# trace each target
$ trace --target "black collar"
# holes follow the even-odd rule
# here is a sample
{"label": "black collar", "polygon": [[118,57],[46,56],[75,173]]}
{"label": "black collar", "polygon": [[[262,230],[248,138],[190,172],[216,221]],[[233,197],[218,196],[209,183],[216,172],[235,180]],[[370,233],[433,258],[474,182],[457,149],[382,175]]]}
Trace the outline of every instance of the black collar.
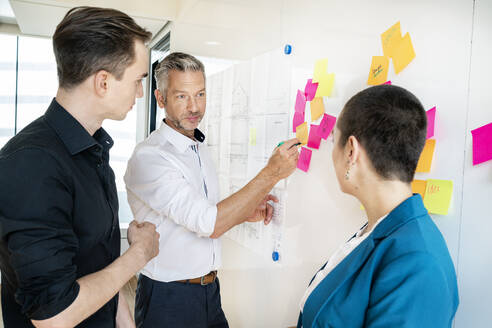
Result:
{"label": "black collar", "polygon": [[67,148],[71,155],[74,155],[94,146],[98,145],[105,149],[111,148],[113,144],[113,140],[103,128],[98,129],[92,137],[76,119],[59,104],[54,97],[44,116],[46,121],[55,131]]}

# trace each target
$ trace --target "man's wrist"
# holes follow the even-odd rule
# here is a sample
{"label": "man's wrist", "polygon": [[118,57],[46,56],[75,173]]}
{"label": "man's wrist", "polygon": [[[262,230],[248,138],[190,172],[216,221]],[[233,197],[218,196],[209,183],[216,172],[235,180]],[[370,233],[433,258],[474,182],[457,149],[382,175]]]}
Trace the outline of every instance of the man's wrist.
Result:
{"label": "man's wrist", "polygon": [[136,269],[137,271],[141,269],[147,264],[148,260],[146,256],[145,251],[143,246],[141,246],[141,243],[135,242],[130,245],[130,246],[126,253],[128,253],[128,255],[132,262],[134,262],[137,267]]}
{"label": "man's wrist", "polygon": [[267,165],[260,171],[259,176],[266,181],[274,185],[280,180],[279,175],[278,169],[273,168],[269,165]]}

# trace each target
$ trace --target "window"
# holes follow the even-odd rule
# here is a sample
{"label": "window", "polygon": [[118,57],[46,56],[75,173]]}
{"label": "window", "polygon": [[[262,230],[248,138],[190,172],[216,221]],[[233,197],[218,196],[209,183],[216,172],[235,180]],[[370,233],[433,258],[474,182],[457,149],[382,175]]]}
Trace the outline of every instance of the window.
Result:
{"label": "window", "polygon": [[[4,145],[12,136],[44,113],[55,95],[58,87],[56,64],[53,52],[51,39],[19,36],[0,35],[0,40],[2,47],[0,54],[0,148]],[[132,214],[127,202],[126,190],[123,180],[127,162],[135,146],[136,140],[136,109],[134,108],[127,116],[125,120],[120,122],[107,120],[102,125],[115,141],[110,154],[110,164],[115,173],[120,208],[119,217],[123,227],[132,220]]]}
{"label": "window", "polygon": [[0,42],[2,45],[2,51],[0,51],[0,134],[0,148],[15,134],[15,106],[16,84],[16,68],[17,46],[17,37],[6,35],[0,35]]}

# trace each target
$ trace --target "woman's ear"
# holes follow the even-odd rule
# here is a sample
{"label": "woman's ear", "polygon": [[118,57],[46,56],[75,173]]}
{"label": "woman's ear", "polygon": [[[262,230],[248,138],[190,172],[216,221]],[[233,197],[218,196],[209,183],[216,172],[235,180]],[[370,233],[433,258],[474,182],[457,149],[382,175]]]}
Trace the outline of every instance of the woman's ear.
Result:
{"label": "woman's ear", "polygon": [[347,152],[348,160],[350,165],[354,165],[359,159],[361,149],[360,148],[360,144],[356,138],[356,137],[352,135],[348,138],[347,145]]}

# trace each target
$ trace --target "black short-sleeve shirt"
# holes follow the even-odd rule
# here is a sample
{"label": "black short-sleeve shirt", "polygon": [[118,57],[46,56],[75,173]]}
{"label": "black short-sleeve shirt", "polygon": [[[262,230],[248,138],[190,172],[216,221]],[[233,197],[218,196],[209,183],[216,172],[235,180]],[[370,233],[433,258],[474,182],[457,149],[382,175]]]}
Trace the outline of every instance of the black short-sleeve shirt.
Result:
{"label": "black short-sleeve shirt", "polygon": [[[40,320],[52,317],[66,309],[76,298],[79,291],[78,278],[103,269],[120,255],[120,233],[118,219],[118,204],[114,173],[109,165],[109,149],[114,145],[111,138],[102,127],[92,136],[54,99],[44,115],[33,122],[11,139],[0,151],[0,265],[2,276],[2,311],[5,328],[32,327],[31,319]],[[78,327],[114,327],[117,307],[116,296],[93,315],[81,323]]]}

